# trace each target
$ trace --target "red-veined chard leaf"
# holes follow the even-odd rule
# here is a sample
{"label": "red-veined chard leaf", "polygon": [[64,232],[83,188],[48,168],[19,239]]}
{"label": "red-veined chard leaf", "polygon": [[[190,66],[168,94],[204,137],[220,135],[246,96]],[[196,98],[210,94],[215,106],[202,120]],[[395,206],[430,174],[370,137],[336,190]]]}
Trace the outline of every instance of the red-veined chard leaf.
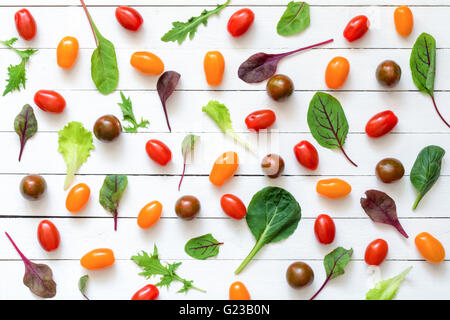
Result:
{"label": "red-veined chard leaf", "polygon": [[321,146],[330,149],[340,149],[353,166],[357,166],[348,156],[343,148],[349,129],[348,123],[343,109],[339,101],[329,94],[321,92],[317,92],[312,99],[309,106],[307,117],[308,125],[313,136]]}
{"label": "red-veined chard leaf", "polygon": [[181,75],[174,71],[167,71],[162,74],[158,80],[157,85],[157,89],[163,108],[168,128],[171,133],[171,127],[169,122],[166,104],[167,99],[172,95],[180,79]]}
{"label": "red-veined chard leaf", "polygon": [[383,192],[375,190],[369,190],[365,192],[366,198],[361,198],[360,202],[362,207],[371,220],[375,222],[392,225],[405,237],[408,238],[407,234],[401,225],[398,219],[396,209],[396,205],[393,199]]}
{"label": "red-veined chard leaf", "polygon": [[36,264],[32,262],[27,258],[23,254],[12,239],[6,231],[5,234],[21,258],[25,266],[25,272],[23,280],[24,285],[28,287],[32,293],[40,297],[45,298],[53,298],[56,294],[56,284],[53,278],[52,269],[51,271],[50,267],[44,264]]}
{"label": "red-veined chard leaf", "polygon": [[181,149],[183,157],[183,169],[179,184],[178,189],[180,192],[181,185],[185,174],[187,159],[189,152],[193,152],[195,145],[196,142],[199,138],[199,136],[193,134],[189,134],[183,139],[182,143],[182,147]]}
{"label": "red-veined chard leaf", "polygon": [[99,201],[102,206],[113,215],[114,219],[114,230],[117,230],[117,223],[118,211],[119,203],[128,183],[127,176],[125,175],[107,175],[100,191]]}
{"label": "red-veined chard leaf", "polygon": [[210,257],[218,256],[219,251],[219,247],[224,243],[218,241],[210,234],[205,234],[205,235],[190,239],[185,246],[185,252],[190,256],[196,259],[200,260],[204,260]]}
{"label": "red-veined chard leaf", "polygon": [[247,83],[256,83],[261,82],[268,79],[273,76],[276,72],[279,61],[283,58],[296,53],[333,42],[333,39],[331,39],[326,41],[292,51],[284,53],[279,54],[275,54],[257,53],[251,56],[244,62],[240,66],[238,70],[238,75],[240,79]]}
{"label": "red-veined chard leaf", "polygon": [[26,104],[22,109],[20,113],[16,117],[14,123],[15,132],[19,135],[20,141],[20,151],[18,161],[20,162],[25,145],[28,139],[35,135],[37,131],[37,126],[38,126],[36,118],[33,110],[30,105]]}
{"label": "red-veined chard leaf", "polygon": [[309,4],[305,2],[298,2],[290,1],[288,5],[277,25],[277,33],[283,36],[288,36],[293,35],[299,33],[304,30],[310,25],[310,21]]}

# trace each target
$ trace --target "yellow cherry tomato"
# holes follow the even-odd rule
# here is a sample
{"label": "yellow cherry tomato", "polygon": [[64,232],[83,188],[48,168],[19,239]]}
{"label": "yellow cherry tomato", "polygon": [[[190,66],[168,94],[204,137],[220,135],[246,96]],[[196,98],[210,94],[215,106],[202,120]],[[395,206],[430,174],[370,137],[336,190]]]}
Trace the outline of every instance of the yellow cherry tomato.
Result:
{"label": "yellow cherry tomato", "polygon": [[325,77],[326,85],[331,89],[338,89],[342,87],[346,81],[350,70],[350,66],[349,62],[346,58],[342,57],[334,57],[329,63],[326,69]]}
{"label": "yellow cherry tomato", "polygon": [[325,197],[333,199],[337,199],[346,197],[351,191],[351,187],[346,181],[339,179],[325,179],[317,182],[316,189],[317,193]]}
{"label": "yellow cherry tomato", "polygon": [[160,202],[156,201],[152,201],[143,207],[140,212],[137,219],[137,224],[143,229],[147,229],[151,227],[156,224],[159,220],[161,215],[163,206]]}
{"label": "yellow cherry tomato", "polygon": [[403,37],[406,37],[410,35],[412,31],[414,24],[414,18],[412,13],[409,7],[405,6],[400,6],[395,10],[394,15],[394,20],[396,29],[398,34]]}
{"label": "yellow cherry tomato", "polygon": [[229,300],[251,300],[250,295],[246,287],[242,282],[238,281],[237,281],[233,283],[232,283],[229,289]]}
{"label": "yellow cherry tomato", "polygon": [[67,36],[61,40],[57,48],[57,65],[64,69],[68,69],[72,68],[77,59],[79,50],[79,44],[77,39],[73,37]]}
{"label": "yellow cherry tomato", "polygon": [[216,186],[220,186],[233,177],[239,166],[239,159],[237,153],[230,151],[231,152],[226,152],[221,155],[215,162],[209,176],[209,181]]}
{"label": "yellow cherry tomato", "polygon": [[429,263],[437,264],[443,261],[445,257],[445,250],[441,242],[434,237],[430,234],[426,232],[422,232],[416,236],[415,240],[415,244],[420,253],[426,261],[431,262]]}
{"label": "yellow cherry tomato", "polygon": [[110,249],[105,248],[96,249],[91,251],[87,253],[81,258],[80,263],[83,267],[89,270],[97,270],[104,269],[113,265],[115,261],[114,252]]}
{"label": "yellow cherry tomato", "polygon": [[223,55],[218,51],[210,51],[205,55],[204,62],[204,70],[207,82],[211,86],[217,86],[221,84],[223,78],[225,67],[225,61]]}
{"label": "yellow cherry tomato", "polygon": [[159,57],[152,53],[143,51],[143,52],[134,52],[131,58],[130,63],[133,67],[142,73],[148,75],[158,75],[164,72],[164,64]]}
{"label": "yellow cherry tomato", "polygon": [[76,213],[84,209],[89,199],[90,195],[90,189],[86,184],[82,183],[75,185],[69,192],[66,199],[66,207],[68,211],[72,213]]}

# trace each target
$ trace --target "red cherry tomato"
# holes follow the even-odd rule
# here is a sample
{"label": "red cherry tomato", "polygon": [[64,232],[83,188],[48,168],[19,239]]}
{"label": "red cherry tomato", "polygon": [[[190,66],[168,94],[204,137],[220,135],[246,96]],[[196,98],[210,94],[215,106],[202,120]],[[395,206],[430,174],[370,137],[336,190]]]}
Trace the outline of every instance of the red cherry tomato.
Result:
{"label": "red cherry tomato", "polygon": [[172,154],[169,148],[162,142],[158,140],[152,139],[153,140],[149,140],[146,144],[146,151],[150,158],[154,161],[162,166],[166,166],[171,159],[172,158]]}
{"label": "red cherry tomato", "polygon": [[60,235],[58,230],[52,222],[48,220],[44,220],[39,224],[37,233],[39,242],[43,249],[47,251],[51,251],[55,250],[59,247],[60,241]]}
{"label": "red cherry tomato", "polygon": [[386,241],[382,239],[377,239],[373,241],[367,246],[365,253],[365,262],[369,265],[373,265],[377,266],[381,264],[385,259],[387,255],[388,251],[388,245]]}
{"label": "red cherry tomato", "polygon": [[239,10],[233,14],[230,18],[228,22],[227,28],[229,33],[234,37],[238,37],[246,33],[251,26],[254,20],[254,12],[247,8]]}
{"label": "red cherry tomato", "polygon": [[357,40],[364,36],[364,34],[368,31],[370,24],[370,22],[366,16],[362,15],[361,15],[352,19],[347,25],[343,33],[345,38],[350,42],[356,41]]}
{"label": "red cherry tomato", "polygon": [[368,136],[372,138],[377,138],[382,136],[388,133],[396,126],[398,122],[398,118],[393,112],[388,110],[377,114],[370,119],[367,124],[365,130]]}
{"label": "red cherry tomato", "polygon": [[319,160],[318,153],[316,149],[312,144],[305,140],[298,143],[298,144],[294,146],[294,153],[299,163],[305,167],[311,170],[316,170],[318,166],[319,162]]}
{"label": "red cherry tomato", "polygon": [[260,130],[266,129],[270,127],[275,121],[276,117],[275,113],[271,110],[267,109],[263,110],[259,110],[252,113],[247,116],[245,120],[246,125],[249,130],[254,130],[257,132]]}
{"label": "red cherry tomato", "polygon": [[237,196],[230,194],[226,194],[221,197],[220,203],[223,210],[228,216],[234,219],[240,220],[240,219],[244,218],[247,212],[246,208],[244,204]]}
{"label": "red cherry tomato", "polygon": [[316,218],[314,226],[314,230],[317,240],[322,244],[329,244],[333,242],[335,237],[335,231],[336,231],[334,222],[330,216],[323,214],[321,214]]}
{"label": "red cherry tomato", "polygon": [[58,93],[54,91],[48,90],[39,90],[34,97],[34,101],[37,106],[44,111],[54,113],[61,113],[64,109],[66,105],[65,99]]}
{"label": "red cherry tomato", "polygon": [[159,291],[157,287],[152,284],[150,284],[145,286],[136,292],[131,299],[132,300],[156,300],[159,295]]}
{"label": "red cherry tomato", "polygon": [[130,7],[124,6],[120,6],[116,8],[115,14],[116,18],[121,25],[126,29],[135,32],[139,30],[143,23],[143,19],[139,12],[136,10]]}
{"label": "red cherry tomato", "polygon": [[15,22],[17,30],[19,34],[23,39],[27,40],[31,40],[35,37],[37,30],[36,22],[30,12],[26,9],[22,9],[18,11],[17,11],[15,15]]}

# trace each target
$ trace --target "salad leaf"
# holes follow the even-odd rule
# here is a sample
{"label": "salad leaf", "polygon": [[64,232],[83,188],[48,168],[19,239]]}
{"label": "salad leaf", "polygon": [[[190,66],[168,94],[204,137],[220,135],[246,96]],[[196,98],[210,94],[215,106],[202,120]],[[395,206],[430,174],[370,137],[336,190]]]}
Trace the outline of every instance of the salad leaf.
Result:
{"label": "salad leaf", "polygon": [[59,131],[59,145],[58,150],[63,156],[67,166],[67,173],[64,185],[64,190],[67,190],[74,178],[75,174],[84,162],[86,162],[90,155],[90,151],[94,149],[92,133],[85,129],[81,123],[73,121],[67,124],[63,129]]}
{"label": "salad leaf", "polygon": [[218,256],[219,251],[219,247],[224,243],[218,241],[210,234],[206,234],[199,237],[193,238],[188,241],[185,246],[185,252],[190,256],[196,259],[200,260],[204,260],[210,257]]}
{"label": "salad leaf", "polygon": [[173,28],[166,33],[161,39],[162,41],[167,42],[178,42],[178,44],[182,44],[189,34],[189,39],[192,40],[196,33],[198,26],[202,24],[207,26],[207,21],[209,17],[215,14],[219,14],[221,10],[225,8],[229,4],[230,0],[227,0],[224,4],[218,5],[214,10],[209,11],[205,9],[200,16],[196,17],[191,17],[187,22],[183,22],[177,21],[172,23]]}
{"label": "salad leaf", "polygon": [[172,95],[180,79],[181,75],[174,71],[167,71],[162,74],[157,83],[157,90],[162,104],[166,119],[167,127],[168,125],[169,132],[171,132],[171,128],[169,122],[166,104],[167,99]]}
{"label": "salad leaf", "polygon": [[6,41],[0,41],[3,45],[17,53],[22,60],[20,64],[14,65],[10,65],[8,68],[8,76],[7,85],[3,93],[3,96],[15,90],[20,91],[22,86],[23,89],[25,89],[26,80],[26,64],[29,60],[31,56],[35,54],[38,50],[31,49],[19,50],[14,48],[13,45],[18,39],[17,38],[13,38]]}
{"label": "salad leaf", "polygon": [[398,275],[392,278],[378,282],[373,289],[369,290],[366,295],[366,300],[391,300],[395,297],[400,285],[404,279],[407,274],[409,273],[413,266],[411,266]]}
{"label": "salad leaf", "polygon": [[128,183],[127,175],[107,175],[100,191],[99,200],[100,204],[108,211],[113,215],[114,219],[114,230],[117,231],[117,225],[118,209],[120,201]]}
{"label": "salad leaf", "polygon": [[202,111],[206,113],[213,120],[214,120],[219,127],[222,131],[222,132],[231,137],[237,142],[239,143],[247,149],[251,151],[251,149],[247,142],[239,137],[232,127],[232,124],[228,108],[223,104],[215,100],[211,100],[206,106],[203,106]]}
{"label": "salad leaf", "polygon": [[86,295],[87,283],[89,279],[89,276],[87,275],[81,276],[78,282],[78,286],[79,290],[83,297],[87,300],[89,300],[89,299]]}
{"label": "salad leaf", "polygon": [[329,94],[321,92],[317,92],[312,99],[309,106],[307,117],[307,122],[313,136],[321,146],[330,149],[340,149],[351,164],[357,167],[357,164],[352,161],[345,152],[343,147],[348,133],[349,127],[344,111],[338,100]]}
{"label": "salad leaf", "polygon": [[431,98],[436,111],[443,122],[450,128],[450,123],[446,121],[440,112],[437,106],[434,95],[434,85],[436,69],[436,42],[433,36],[423,32],[417,39],[412,50],[410,60],[410,67],[413,80],[417,88],[423,93],[428,94]]}
{"label": "salad leaf", "polygon": [[438,146],[428,146],[421,150],[415,162],[411,171],[410,177],[410,181],[419,193],[413,206],[413,210],[415,209],[425,194],[429,191],[439,178],[442,164],[442,160],[445,154],[445,150]]}
{"label": "salad leaf", "polygon": [[35,135],[37,131],[37,121],[33,109],[30,105],[26,104],[23,107],[20,113],[15,117],[14,124],[15,132],[19,135],[20,141],[19,163],[21,160],[22,154],[26,143],[28,139]]}
{"label": "salad leaf", "polygon": [[361,198],[360,201],[362,207],[366,213],[372,221],[391,225],[395,227],[406,239],[408,236],[398,220],[395,201],[385,193],[380,191],[374,190],[369,190],[365,192],[366,198]]}
{"label": "salad leaf", "polygon": [[16,245],[12,239],[6,231],[5,234],[21,258],[25,266],[25,272],[23,280],[24,285],[28,287],[32,293],[40,297],[45,298],[53,298],[56,294],[56,284],[53,278],[52,270],[47,265],[43,264],[36,264],[32,262],[27,258],[24,255]]}
{"label": "salad leaf", "polygon": [[324,265],[326,272],[327,277],[322,285],[319,289],[310,299],[311,300],[315,299],[317,296],[323,289],[330,280],[335,278],[343,274],[344,274],[344,269],[346,265],[350,262],[350,259],[353,253],[353,249],[348,250],[342,247],[338,247],[324,257]]}
{"label": "salad leaf", "polygon": [[117,87],[119,79],[119,74],[115,49],[113,43],[103,37],[97,28],[89,13],[83,0],[80,0],[89,21],[95,40],[97,48],[94,51],[91,57],[91,74],[93,81],[99,92],[105,95],[114,91]]}
{"label": "salad leaf", "polygon": [[305,2],[298,2],[290,1],[288,5],[280,20],[277,25],[277,33],[283,36],[288,36],[293,35],[299,33],[307,28],[310,24],[310,13],[309,4]]}
{"label": "salad leaf", "polygon": [[131,123],[132,127],[124,127],[124,131],[131,133],[137,133],[137,129],[140,128],[147,128],[150,123],[148,120],[143,120],[143,118],[141,118],[141,122],[137,123],[133,110],[132,103],[130,97],[126,98],[122,91],[120,91],[121,99],[122,99],[122,103],[117,103],[120,107],[123,114],[123,121],[127,121],[127,122]]}
{"label": "salad leaf", "polygon": [[265,187],[254,195],[248,207],[246,218],[247,223],[249,228],[257,241],[254,247],[249,254],[235,272],[235,274],[239,274],[247,265],[264,245],[285,239],[292,235],[296,229],[301,218],[301,207],[294,197],[287,191],[278,187]]}
{"label": "salad leaf", "polygon": [[189,152],[193,152],[196,141],[199,139],[199,136],[193,134],[189,134],[183,139],[182,143],[182,147],[181,149],[183,157],[183,171],[180,180],[178,188],[179,192],[181,187],[181,186],[183,179],[185,175],[186,164],[187,160],[187,156]]}
{"label": "salad leaf", "polygon": [[173,281],[178,281],[182,283],[183,287],[177,292],[180,293],[186,292],[193,289],[206,293],[206,291],[202,289],[198,288],[193,285],[193,281],[187,280],[180,277],[175,272],[182,263],[178,262],[171,264],[162,265],[162,264],[159,258],[158,251],[156,245],[154,245],[154,252],[150,255],[144,251],[143,251],[137,255],[131,257],[131,260],[135,262],[139,267],[144,270],[138,274],[143,276],[147,279],[151,278],[152,276],[156,276],[160,275],[160,281],[154,286],[170,288],[169,287]]}

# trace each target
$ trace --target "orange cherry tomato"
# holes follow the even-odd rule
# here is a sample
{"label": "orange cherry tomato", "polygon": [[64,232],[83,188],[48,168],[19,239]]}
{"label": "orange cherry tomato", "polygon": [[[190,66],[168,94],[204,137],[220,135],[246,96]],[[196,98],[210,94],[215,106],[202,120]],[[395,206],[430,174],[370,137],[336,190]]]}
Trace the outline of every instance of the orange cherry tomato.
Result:
{"label": "orange cherry tomato", "polygon": [[329,63],[326,69],[325,77],[326,85],[331,89],[338,89],[342,87],[346,81],[350,70],[350,66],[349,62],[346,58],[342,57],[334,57]]}
{"label": "orange cherry tomato", "polygon": [[233,283],[232,283],[229,289],[229,300],[251,300],[250,295],[246,287],[242,282],[238,281],[237,281]]}
{"label": "orange cherry tomato", "polygon": [[164,72],[164,63],[159,57],[152,53],[143,51],[141,52],[134,52],[131,58],[130,63],[133,67],[142,73],[148,75],[158,75]]}
{"label": "orange cherry tomato", "polygon": [[415,240],[415,244],[417,248],[425,260],[433,264],[437,264],[443,261],[445,257],[445,250],[441,242],[434,237],[430,234],[426,232],[422,232],[416,236]]}
{"label": "orange cherry tomato", "polygon": [[230,151],[232,152],[226,152],[221,155],[215,162],[211,171],[209,177],[210,182],[216,186],[221,186],[228,180],[233,177],[239,166],[239,159],[237,153]]}
{"label": "orange cherry tomato", "polygon": [[47,220],[42,220],[38,227],[38,238],[39,242],[43,249],[47,251],[51,251],[55,250],[59,247],[60,241],[60,235],[58,230],[54,224],[51,221]]}
{"label": "orange cherry tomato", "polygon": [[225,67],[225,61],[223,55],[218,51],[210,51],[205,55],[204,62],[204,70],[207,82],[211,86],[217,86],[221,84],[223,78]]}
{"label": "orange cherry tomato", "polygon": [[245,205],[237,196],[230,194],[226,194],[221,197],[220,202],[222,208],[225,213],[230,217],[234,219],[240,220],[240,219],[244,218],[247,212]]}
{"label": "orange cherry tomato", "polygon": [[346,197],[351,191],[351,187],[346,181],[339,179],[325,179],[317,182],[316,189],[317,193],[325,197],[332,199],[338,199]]}
{"label": "orange cherry tomato", "polygon": [[159,220],[161,215],[163,206],[160,202],[156,201],[152,201],[143,207],[140,212],[137,219],[137,224],[143,229],[147,229],[151,227],[156,224]]}
{"label": "orange cherry tomato", "polygon": [[87,184],[81,183],[76,185],[69,191],[69,192],[66,199],[66,207],[69,212],[74,213],[80,212],[80,211],[84,209],[89,199],[90,195],[90,189]]}
{"label": "orange cherry tomato", "polygon": [[77,59],[79,50],[79,44],[77,39],[73,37],[67,36],[61,40],[57,48],[57,62],[58,66],[64,69],[68,69],[72,68]]}
{"label": "orange cherry tomato", "polygon": [[103,248],[98,248],[100,249],[95,249],[87,253],[81,258],[80,262],[83,267],[89,270],[98,270],[107,268],[113,265],[115,261],[114,253],[111,249]]}
{"label": "orange cherry tomato", "polygon": [[405,6],[400,6],[395,10],[394,15],[394,20],[396,29],[398,34],[403,37],[406,37],[410,35],[412,31],[414,24],[414,18],[412,13],[409,7]]}

